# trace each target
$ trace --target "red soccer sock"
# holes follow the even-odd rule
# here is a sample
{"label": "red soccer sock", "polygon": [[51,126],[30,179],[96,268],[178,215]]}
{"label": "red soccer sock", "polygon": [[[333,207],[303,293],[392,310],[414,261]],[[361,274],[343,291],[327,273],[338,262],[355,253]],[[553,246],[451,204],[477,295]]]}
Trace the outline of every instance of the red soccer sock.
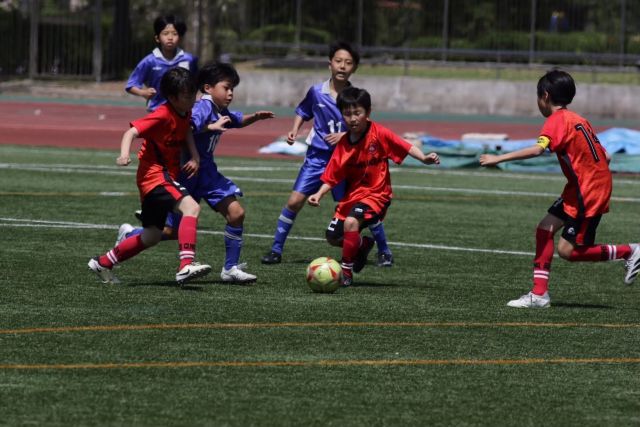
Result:
{"label": "red soccer sock", "polygon": [[630,245],[596,245],[590,246],[576,247],[572,252],[568,260],[572,262],[581,261],[590,261],[594,262],[603,261],[608,261],[620,259],[627,259],[630,255],[632,251]]}
{"label": "red soccer sock", "polygon": [[548,285],[551,263],[554,251],[554,232],[547,230],[538,228],[536,231],[536,253],[534,261],[533,276],[533,286],[532,293],[539,295],[543,295],[548,289]]}
{"label": "red soccer sock", "polygon": [[191,263],[192,263],[195,257],[197,234],[197,226],[198,218],[191,216],[183,216],[178,229],[179,256],[180,262],[179,270]]}
{"label": "red soccer sock", "polygon": [[342,268],[350,271],[353,267],[353,263],[358,252],[361,242],[359,231],[345,231],[343,239],[342,262]]}
{"label": "red soccer sock", "polygon": [[118,245],[104,255],[100,256],[98,262],[104,267],[111,269],[116,264],[124,261],[138,254],[146,248],[142,242],[141,235],[137,234],[124,240]]}

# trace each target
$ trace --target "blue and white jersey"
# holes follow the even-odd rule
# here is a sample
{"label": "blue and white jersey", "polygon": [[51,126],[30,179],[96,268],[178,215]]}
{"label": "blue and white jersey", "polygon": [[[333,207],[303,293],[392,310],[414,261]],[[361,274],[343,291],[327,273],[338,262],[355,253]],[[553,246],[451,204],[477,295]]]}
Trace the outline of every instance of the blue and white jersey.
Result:
{"label": "blue and white jersey", "polygon": [[210,95],[206,94],[193,105],[191,120],[195,143],[197,149],[200,157],[200,169],[209,168],[217,169],[213,156],[215,148],[223,132],[207,130],[207,125],[215,122],[223,116],[228,116],[232,120],[227,124],[226,128],[240,128],[243,120],[243,113],[236,111],[230,111],[226,108],[221,110],[215,105]]}
{"label": "blue and white jersey", "polygon": [[181,49],[178,50],[174,58],[170,60],[166,59],[159,48],[155,48],[152,52],[141,60],[131,74],[124,89],[128,91],[131,87],[143,88],[143,86],[152,87],[157,91],[156,95],[149,99],[147,107],[148,111],[153,111],[160,105],[167,101],[160,93],[160,81],[165,72],[172,68],[177,67],[185,68],[193,74],[197,72],[197,58]]}
{"label": "blue and white jersey", "polygon": [[337,109],[336,100],[331,96],[330,89],[330,79],[323,83],[317,84],[311,87],[304,98],[297,107],[295,113],[305,121],[314,120],[313,127],[307,138],[307,142],[310,146],[319,150],[333,151],[334,147],[328,144],[324,139],[326,135],[333,133],[346,131],[346,125],[343,120],[341,112]]}

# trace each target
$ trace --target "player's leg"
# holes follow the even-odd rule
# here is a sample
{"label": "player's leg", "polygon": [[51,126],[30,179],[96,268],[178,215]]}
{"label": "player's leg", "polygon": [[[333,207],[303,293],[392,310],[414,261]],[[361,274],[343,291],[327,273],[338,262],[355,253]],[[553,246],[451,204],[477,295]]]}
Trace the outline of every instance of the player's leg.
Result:
{"label": "player's leg", "polygon": [[349,286],[353,284],[353,269],[355,260],[361,245],[360,228],[360,220],[352,216],[348,216],[344,221],[344,231],[342,247],[342,256],[343,286]]}
{"label": "player's leg", "polygon": [[286,240],[295,222],[297,214],[302,210],[309,195],[313,194],[320,188],[321,184],[320,178],[324,170],[327,161],[326,154],[320,155],[318,153],[308,152],[301,167],[286,205],[282,210],[278,219],[271,249],[261,260],[263,264],[275,264],[280,263]]}
{"label": "player's leg", "polygon": [[387,242],[384,226],[382,221],[378,221],[377,223],[369,225],[368,227],[374,239],[377,246],[377,265],[380,267],[391,267],[393,264],[393,256]]}
{"label": "player's leg", "polygon": [[244,271],[239,261],[243,244],[243,224],[245,216],[245,210],[235,196],[228,196],[221,200],[214,208],[225,218],[226,222],[224,233],[225,249],[225,261],[221,273],[221,278],[223,281],[243,283],[248,283],[256,281],[257,277]]}
{"label": "player's leg", "polygon": [[626,270],[624,281],[627,285],[633,283],[640,269],[640,245],[631,243],[629,244],[595,244],[596,231],[601,219],[601,215],[596,217],[576,219],[572,218],[567,221],[561,238],[558,244],[558,252],[559,256],[571,262],[586,262],[584,261],[596,262],[620,260],[626,260],[625,266]]}

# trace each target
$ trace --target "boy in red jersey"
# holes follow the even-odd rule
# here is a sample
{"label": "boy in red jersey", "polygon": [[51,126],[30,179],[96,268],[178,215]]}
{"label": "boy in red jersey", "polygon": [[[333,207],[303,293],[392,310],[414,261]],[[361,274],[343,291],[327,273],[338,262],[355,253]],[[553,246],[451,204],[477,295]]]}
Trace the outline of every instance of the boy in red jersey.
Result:
{"label": "boy in red jersey", "polygon": [[96,273],[103,283],[120,283],[111,271],[114,265],[124,261],[157,244],[161,239],[167,215],[170,211],[179,210],[183,216],[178,232],[180,265],[175,280],[180,284],[209,273],[212,267],[194,262],[195,254],[197,221],[200,210],[198,203],[190,196],[182,185],[175,181],[180,171],[180,160],[182,148],[186,145],[192,158],[182,166],[182,170],[190,176],[194,176],[199,170],[199,157],[190,127],[190,113],[196,97],[196,85],[188,70],[175,68],[165,72],[160,84],[161,91],[168,101],[146,116],[131,123],[131,127],[123,136],[121,143],[121,152],[115,163],[121,166],[130,165],[130,150],[133,139],[140,137],[145,139],[138,154],[139,164],[137,172],[137,184],[141,195],[143,232],[124,240],[102,256],[91,259],[88,264],[89,268]]}
{"label": "boy in red jersey", "polygon": [[361,238],[360,231],[367,226],[383,219],[393,196],[389,171],[388,158],[398,164],[402,162],[407,154],[426,164],[439,164],[439,156],[435,153],[425,154],[419,149],[380,125],[370,120],[371,102],[369,93],[365,90],[353,87],[347,87],[341,91],[337,98],[337,104],[349,131],[340,139],[332,156],[321,178],[323,183],[319,190],[308,198],[308,203],[312,206],[319,206],[320,199],[341,181],[346,180],[346,194],[337,205],[336,212],[326,232],[327,241],[334,246],[342,246],[343,286],[350,286],[353,282],[353,272],[359,272],[365,265],[368,254],[374,244],[374,240],[368,237]]}
{"label": "boy in red jersey", "polygon": [[568,181],[561,196],[549,209],[547,214],[537,226],[536,235],[536,253],[534,261],[532,290],[518,299],[509,301],[508,306],[519,308],[546,308],[550,306],[548,287],[549,274],[554,250],[554,235],[560,228],[564,228],[557,246],[559,256],[571,262],[582,261],[607,261],[619,259],[626,260],[625,284],[632,284],[640,269],[640,244],[594,244],[597,227],[603,214],[608,213],[612,187],[612,177],[608,166],[610,157],[599,142],[589,122],[577,114],[567,109],[576,93],[575,83],[569,74],[560,70],[551,70],[540,79],[537,86],[538,106],[543,116],[547,118],[536,144],[530,147],[500,155],[480,155],[480,165],[492,166],[501,162],[535,157],[540,155],[547,149],[556,153],[562,170]]}

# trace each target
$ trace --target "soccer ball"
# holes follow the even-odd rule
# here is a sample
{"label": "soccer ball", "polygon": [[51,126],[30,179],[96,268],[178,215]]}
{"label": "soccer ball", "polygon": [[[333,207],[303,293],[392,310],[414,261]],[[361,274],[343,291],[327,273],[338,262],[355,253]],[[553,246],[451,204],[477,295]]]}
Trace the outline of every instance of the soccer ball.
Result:
{"label": "soccer ball", "polygon": [[332,293],[336,291],[340,285],[342,276],[342,270],[340,264],[334,259],[327,257],[320,257],[313,260],[308,266],[306,272],[306,277],[307,283],[313,292],[324,293]]}

